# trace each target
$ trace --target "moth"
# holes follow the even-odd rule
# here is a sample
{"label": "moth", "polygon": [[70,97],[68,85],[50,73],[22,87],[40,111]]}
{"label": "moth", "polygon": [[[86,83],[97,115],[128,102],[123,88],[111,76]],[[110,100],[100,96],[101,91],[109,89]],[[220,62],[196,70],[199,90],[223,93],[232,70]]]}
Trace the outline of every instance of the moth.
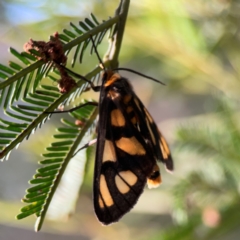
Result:
{"label": "moth", "polygon": [[147,182],[148,188],[154,188],[159,186],[161,182],[161,177],[158,162],[162,162],[170,172],[173,170],[173,162],[167,142],[158,129],[151,115],[137,96],[134,91],[128,80],[116,72],[108,70],[104,72],[100,89],[99,108],[99,115],[98,132],[94,173],[93,194],[94,208],[99,221],[106,225],[117,221],[135,205]]}
{"label": "moth", "polygon": [[[118,68],[114,70],[104,70],[101,86],[95,86],[87,79],[81,76],[81,78],[88,82],[93,90],[100,92],[99,102],[97,105],[99,109],[99,118],[97,134],[97,140],[93,186],[93,199],[95,212],[100,222],[107,225],[117,221],[135,205],[145,186],[147,184],[149,188],[154,188],[159,186],[161,182],[161,177],[158,162],[162,162],[170,172],[173,170],[173,162],[167,142],[158,129],[152,117],[141,101],[137,96],[128,80],[118,73],[119,70],[126,70],[132,72],[159,82],[155,79],[127,68]],[[97,103],[89,102],[70,110],[71,111],[88,104],[93,105]],[[104,66],[98,54],[92,39],[95,50],[100,62],[100,65]],[[79,75],[68,69],[69,72],[79,77]],[[89,146],[90,143],[79,149],[80,150]]]}

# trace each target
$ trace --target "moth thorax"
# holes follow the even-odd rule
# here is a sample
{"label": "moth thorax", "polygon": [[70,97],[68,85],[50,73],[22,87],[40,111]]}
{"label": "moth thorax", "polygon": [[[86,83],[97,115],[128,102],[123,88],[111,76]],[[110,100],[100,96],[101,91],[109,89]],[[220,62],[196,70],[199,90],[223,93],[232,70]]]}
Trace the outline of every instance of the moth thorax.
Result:
{"label": "moth thorax", "polygon": [[161,178],[159,166],[156,164],[155,164],[152,171],[151,175],[149,176],[147,180],[147,184],[149,189],[158,187],[161,183]]}
{"label": "moth thorax", "polygon": [[104,74],[103,81],[105,81],[104,86],[104,87],[108,87],[112,85],[114,85],[112,84],[121,78],[121,76],[117,73],[115,73],[109,70],[110,71],[108,71],[105,73]]}
{"label": "moth thorax", "polygon": [[117,92],[112,90],[109,90],[107,94],[107,97],[112,99],[113,100],[118,98],[121,97],[120,93]]}

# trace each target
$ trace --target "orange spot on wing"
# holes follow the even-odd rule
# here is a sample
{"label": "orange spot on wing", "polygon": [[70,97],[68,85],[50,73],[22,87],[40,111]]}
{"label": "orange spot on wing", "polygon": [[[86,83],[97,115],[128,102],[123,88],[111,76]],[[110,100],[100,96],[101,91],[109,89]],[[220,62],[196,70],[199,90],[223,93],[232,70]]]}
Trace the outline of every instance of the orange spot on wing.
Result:
{"label": "orange spot on wing", "polygon": [[170,151],[168,146],[164,138],[161,136],[160,139],[160,146],[163,156],[164,159],[168,159],[169,154],[170,156]]}
{"label": "orange spot on wing", "polygon": [[125,152],[131,155],[145,155],[146,153],[146,152],[141,143],[133,136],[134,137],[127,138],[123,137],[116,141],[116,143],[117,147],[121,149]]}
{"label": "orange spot on wing", "polygon": [[102,173],[100,176],[100,190],[102,198],[106,206],[110,206],[114,204],[113,200],[108,188],[105,177]]}
{"label": "orange spot on wing", "polygon": [[111,124],[114,126],[120,127],[125,126],[125,119],[122,113],[119,109],[115,109],[111,111]]}

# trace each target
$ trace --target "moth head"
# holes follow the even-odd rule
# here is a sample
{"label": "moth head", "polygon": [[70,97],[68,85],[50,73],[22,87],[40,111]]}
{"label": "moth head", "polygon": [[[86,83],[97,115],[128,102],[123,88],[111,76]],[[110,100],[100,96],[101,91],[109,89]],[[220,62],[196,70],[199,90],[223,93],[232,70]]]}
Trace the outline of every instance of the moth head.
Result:
{"label": "moth head", "polygon": [[126,89],[132,89],[132,87],[131,85],[126,78],[122,77],[121,76],[119,73],[108,70],[109,71],[105,71],[103,75],[103,83],[104,87],[119,93],[125,93],[126,91]]}
{"label": "moth head", "polygon": [[112,87],[113,90],[120,93],[124,94],[124,95],[128,93],[130,89],[131,90],[132,90],[132,86],[131,85],[127,79],[123,77],[119,77],[121,78],[116,79],[113,84]]}

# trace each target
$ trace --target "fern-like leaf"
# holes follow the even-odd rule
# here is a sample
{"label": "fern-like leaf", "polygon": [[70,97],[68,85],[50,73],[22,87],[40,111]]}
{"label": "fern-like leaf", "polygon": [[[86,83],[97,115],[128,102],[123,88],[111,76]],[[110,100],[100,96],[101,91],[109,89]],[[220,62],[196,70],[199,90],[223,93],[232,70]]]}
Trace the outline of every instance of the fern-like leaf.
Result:
{"label": "fern-like leaf", "polygon": [[[13,148],[18,147],[23,140],[28,138],[50,118],[55,109],[73,103],[85,90],[89,88],[89,84],[84,79],[76,79],[76,85],[62,95],[56,86],[62,75],[55,68],[55,62],[50,58],[41,55],[41,52],[30,47],[31,54],[26,52],[21,53],[11,47],[10,53],[15,57],[16,61],[10,61],[8,66],[0,65],[0,104],[3,108],[4,116],[0,118],[0,159],[7,159]],[[39,169],[30,182],[34,186],[28,189],[27,193],[23,199],[28,205],[22,208],[20,213],[16,218],[21,219],[33,214],[37,216],[36,230],[40,230],[52,199],[60,182],[70,160],[76,152],[79,145],[88,132],[92,130],[93,124],[97,115],[97,108],[92,106],[87,106],[69,114],[75,119],[84,119],[84,123],[79,132],[79,127],[67,120],[63,120],[65,127],[58,129],[59,133],[54,136],[55,140],[43,155],[45,159],[40,163],[44,166]],[[116,69],[118,62],[118,58],[129,5],[129,0],[121,0],[119,6],[115,12],[115,16],[105,21],[101,22],[92,14],[87,18],[78,24],[70,23],[71,29],[65,29],[61,33],[54,36],[61,42],[63,51],[65,55],[72,53],[72,66],[74,66],[79,59],[80,63],[84,61],[85,54],[89,49],[92,54],[93,48],[91,38],[93,39],[95,46],[99,46],[107,33],[110,40],[108,49],[105,56],[104,61],[105,68],[110,66]],[[99,82],[101,67],[95,67],[87,74],[84,77],[94,83]]]}
{"label": "fern-like leaf", "polygon": [[[45,112],[52,112],[61,104],[68,104],[76,99],[87,87],[86,81],[78,81],[77,86],[68,93],[63,95],[58,94],[58,89],[52,86],[52,81],[57,82],[60,77],[59,73],[55,71],[51,74],[49,70],[53,69],[53,64],[44,62],[42,60],[38,60],[27,52],[21,53],[11,47],[10,52],[19,60],[21,64],[10,62],[9,67],[2,65],[0,67],[0,76],[3,78],[0,83],[0,87],[1,93],[0,98],[0,102],[3,106],[5,115],[11,118],[11,121],[6,121],[1,118],[0,121],[1,122],[0,129],[4,132],[9,133],[8,137],[4,137],[0,143],[0,159],[4,160],[8,157],[11,150],[31,134],[33,130],[36,130],[39,126],[43,124],[48,117]],[[68,54],[76,47],[73,57],[72,64],[73,66],[78,58],[82,62],[87,45],[90,43],[89,38],[91,34],[94,37],[96,45],[100,44],[105,34],[114,27],[119,19],[118,15],[98,25],[98,20],[91,13],[91,18],[87,18],[77,26],[71,23],[72,30],[65,30],[59,36],[63,43],[63,49]],[[93,81],[99,81],[99,73],[101,69],[98,67],[85,76]],[[47,76],[51,80],[48,85],[41,85],[41,80]],[[16,126],[20,127],[17,130],[18,134],[13,136],[13,132],[16,132]]]}
{"label": "fern-like leaf", "polygon": [[47,148],[47,153],[43,153],[44,160],[40,162],[43,166],[42,168],[38,169],[30,183],[36,185],[28,189],[23,201],[30,204],[26,206],[21,209],[21,213],[17,217],[19,220],[35,213],[38,218],[36,225],[37,232],[40,229],[46,214],[48,208],[52,198],[63,175],[68,163],[72,157],[79,147],[79,144],[82,140],[86,133],[90,128],[94,122],[97,114],[97,109],[93,106],[88,106],[78,110],[71,114],[74,119],[84,120],[85,123],[81,129],[79,129],[79,126],[75,124],[66,120],[61,121],[65,124],[65,128],[58,128],[59,133],[53,136],[58,141],[51,144],[51,147]]}

